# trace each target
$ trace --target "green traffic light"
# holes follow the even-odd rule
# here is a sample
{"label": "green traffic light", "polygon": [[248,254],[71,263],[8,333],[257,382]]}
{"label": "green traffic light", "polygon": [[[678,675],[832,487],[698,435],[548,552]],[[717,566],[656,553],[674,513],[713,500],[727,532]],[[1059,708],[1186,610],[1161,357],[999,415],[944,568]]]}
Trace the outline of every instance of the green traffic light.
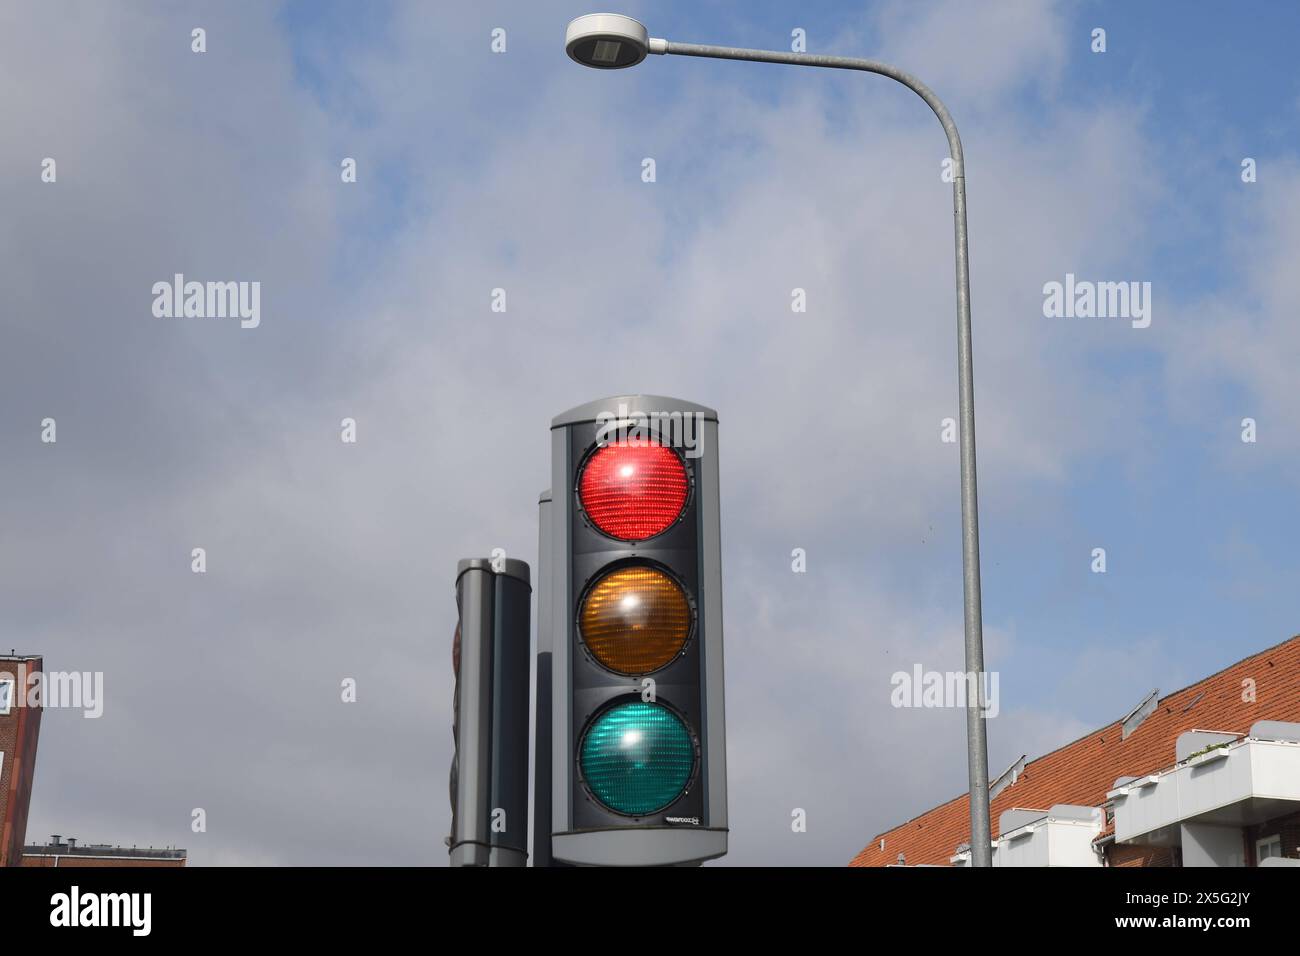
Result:
{"label": "green traffic light", "polygon": [[666,808],[682,795],[694,771],[695,749],[690,731],[675,713],[662,705],[636,701],[615,706],[601,713],[593,722],[581,744],[580,767],[584,780],[597,800],[616,813],[632,816],[643,816]]}

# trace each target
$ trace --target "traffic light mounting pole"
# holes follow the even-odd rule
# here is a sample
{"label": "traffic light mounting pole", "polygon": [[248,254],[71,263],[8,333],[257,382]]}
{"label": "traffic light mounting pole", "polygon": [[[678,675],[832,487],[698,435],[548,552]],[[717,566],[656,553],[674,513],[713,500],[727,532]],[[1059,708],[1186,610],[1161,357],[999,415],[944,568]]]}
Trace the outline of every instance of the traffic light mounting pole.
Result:
{"label": "traffic light mounting pole", "polygon": [[976,694],[967,703],[968,778],[970,791],[971,857],[973,867],[991,867],[991,844],[986,733],[982,715],[983,661],[982,620],[978,525],[968,240],[963,149],[956,125],[943,102],[924,84],[909,74],[888,64],[866,59],[683,43],[651,38],[647,45],[647,53],[774,63],[861,71],[886,76],[906,86],[922,98],[937,116],[947,136],[952,163],[958,324],[960,446],[960,475],[963,547],[965,662],[966,673],[975,675]]}

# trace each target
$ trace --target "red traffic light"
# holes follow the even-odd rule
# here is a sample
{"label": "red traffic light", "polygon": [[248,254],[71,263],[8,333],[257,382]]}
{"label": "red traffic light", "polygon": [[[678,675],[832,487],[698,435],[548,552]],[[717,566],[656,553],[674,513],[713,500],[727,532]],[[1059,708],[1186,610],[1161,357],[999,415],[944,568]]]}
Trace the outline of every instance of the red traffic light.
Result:
{"label": "red traffic light", "polygon": [[613,538],[625,541],[640,541],[656,536],[674,524],[680,516],[687,500],[689,483],[685,467],[679,455],[669,447],[642,442],[605,445],[596,449],[587,459],[579,479],[578,494],[583,511],[599,531]]}

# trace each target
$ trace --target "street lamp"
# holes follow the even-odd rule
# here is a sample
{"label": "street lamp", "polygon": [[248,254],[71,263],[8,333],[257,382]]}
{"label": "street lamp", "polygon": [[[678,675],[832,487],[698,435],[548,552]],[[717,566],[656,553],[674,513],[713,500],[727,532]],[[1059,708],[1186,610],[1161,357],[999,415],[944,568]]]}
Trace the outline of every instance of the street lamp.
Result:
{"label": "street lamp", "polygon": [[967,700],[968,777],[970,792],[972,866],[991,866],[991,834],[989,813],[986,733],[982,715],[984,671],[979,556],[968,243],[963,152],[957,128],[946,107],[928,87],[909,74],[890,65],[867,59],[682,43],[649,37],[645,26],[631,17],[614,14],[589,14],[572,20],[566,31],[566,53],[579,64],[600,69],[619,69],[636,65],[652,53],[854,70],[878,74],[898,81],[920,96],[938,117],[947,137],[952,165],[955,230],[958,359],[960,476],[963,552],[965,668],[974,678],[975,691]]}

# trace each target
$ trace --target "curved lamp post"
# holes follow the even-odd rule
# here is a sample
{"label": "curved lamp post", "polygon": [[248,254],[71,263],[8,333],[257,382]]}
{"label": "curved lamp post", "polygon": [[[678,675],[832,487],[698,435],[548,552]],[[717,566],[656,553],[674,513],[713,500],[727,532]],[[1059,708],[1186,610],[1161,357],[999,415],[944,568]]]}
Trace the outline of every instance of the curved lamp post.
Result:
{"label": "curved lamp post", "polygon": [[689,56],[853,70],[883,75],[899,82],[918,94],[937,116],[947,137],[953,168],[953,195],[955,230],[960,436],[960,473],[963,553],[965,661],[966,673],[976,675],[967,702],[967,729],[972,866],[991,866],[991,838],[988,791],[987,746],[983,715],[983,660],[981,586],[980,581],[967,223],[963,150],[957,129],[946,107],[928,87],[909,74],[890,65],[867,59],[701,45],[650,38],[644,25],[632,18],[615,14],[590,14],[571,20],[566,32],[566,53],[579,64],[600,69],[620,69],[639,64],[648,54]]}

